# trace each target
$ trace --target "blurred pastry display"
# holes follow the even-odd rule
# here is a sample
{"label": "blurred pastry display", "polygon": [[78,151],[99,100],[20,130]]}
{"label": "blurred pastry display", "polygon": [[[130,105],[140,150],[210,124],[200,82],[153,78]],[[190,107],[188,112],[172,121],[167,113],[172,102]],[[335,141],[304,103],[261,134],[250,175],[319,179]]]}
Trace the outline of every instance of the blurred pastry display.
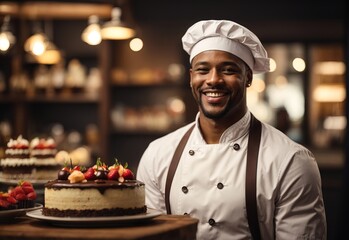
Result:
{"label": "blurred pastry display", "polygon": [[32,139],[30,143],[30,156],[33,161],[34,167],[31,178],[34,179],[43,180],[52,179],[55,175],[58,169],[62,166],[56,161],[55,156],[57,152],[56,143],[54,139],[50,137],[46,139],[42,138],[35,137],[37,138]]}
{"label": "blurred pastry display", "polygon": [[173,127],[178,126],[184,122],[185,107],[184,103],[181,99],[177,98],[169,98],[166,104],[162,105],[160,104],[148,106],[144,106],[136,108],[119,104],[115,105],[111,112],[111,119],[115,129],[117,130],[130,131],[135,131],[139,130],[148,131],[167,131]]}
{"label": "blurred pastry display", "polygon": [[98,95],[98,91],[101,85],[101,74],[99,69],[97,68],[91,68],[87,77],[85,89],[86,89],[86,93],[90,95]]}
{"label": "blurred pastry display", "polygon": [[52,85],[56,93],[61,93],[64,87],[66,75],[66,70],[65,70],[63,62],[59,62],[58,64],[52,66],[51,73],[51,77]]}
{"label": "blurred pastry display", "polygon": [[7,142],[7,147],[5,151],[5,158],[1,159],[0,164],[2,168],[2,177],[6,179],[27,179],[31,177],[32,172],[34,168],[34,163],[30,156],[29,141],[20,135],[17,139],[10,139],[8,143]]}
{"label": "blurred pastry display", "polygon": [[65,82],[67,87],[74,90],[75,91],[81,91],[84,87],[86,83],[86,70],[85,68],[78,59],[73,59],[68,63],[67,70],[66,80]]}

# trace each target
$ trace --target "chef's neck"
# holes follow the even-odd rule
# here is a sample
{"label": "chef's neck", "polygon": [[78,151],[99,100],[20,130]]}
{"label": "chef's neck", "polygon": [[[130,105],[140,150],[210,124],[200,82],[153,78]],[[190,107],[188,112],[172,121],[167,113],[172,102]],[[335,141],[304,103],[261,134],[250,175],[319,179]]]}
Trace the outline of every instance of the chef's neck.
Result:
{"label": "chef's neck", "polygon": [[219,143],[221,136],[225,131],[228,128],[238,121],[246,114],[247,110],[248,109],[244,109],[243,111],[235,113],[235,114],[228,117],[221,118],[217,119],[214,119],[206,117],[203,113],[200,113],[199,119],[198,123],[199,122],[201,133],[203,137],[207,144],[215,144]]}

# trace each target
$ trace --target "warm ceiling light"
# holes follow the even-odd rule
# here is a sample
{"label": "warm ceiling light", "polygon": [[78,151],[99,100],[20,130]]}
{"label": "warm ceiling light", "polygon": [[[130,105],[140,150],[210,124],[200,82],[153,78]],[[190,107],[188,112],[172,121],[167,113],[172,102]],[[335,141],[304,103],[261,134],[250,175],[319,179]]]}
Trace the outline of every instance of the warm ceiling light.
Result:
{"label": "warm ceiling light", "polygon": [[44,53],[48,45],[48,39],[45,34],[41,33],[36,33],[27,39],[24,45],[25,51],[26,51],[34,55],[38,56]]}
{"label": "warm ceiling light", "polygon": [[317,62],[314,67],[314,70],[316,74],[327,75],[342,75],[345,73],[346,69],[345,63],[341,61],[324,61],[322,62]]}
{"label": "warm ceiling light", "polygon": [[135,30],[126,26],[126,25],[122,23],[120,19],[121,15],[121,9],[116,7],[112,9],[112,14],[111,12],[112,17],[111,21],[105,23],[102,28],[101,31],[102,39],[111,40],[120,40],[129,39],[135,36]]}
{"label": "warm ceiling light", "polygon": [[62,58],[62,54],[52,42],[49,42],[45,51],[41,55],[35,56],[36,61],[41,64],[56,64],[60,62]]}
{"label": "warm ceiling light", "polygon": [[6,52],[16,41],[15,37],[14,36],[9,30],[9,26],[10,16],[5,16],[4,19],[3,25],[1,26],[0,37],[0,51]]}
{"label": "warm ceiling light", "polygon": [[299,72],[303,72],[305,70],[306,66],[305,61],[301,58],[295,58],[292,63],[293,68],[297,71]]}
{"label": "warm ceiling light", "polygon": [[143,41],[139,38],[135,38],[131,40],[129,44],[131,50],[135,52],[136,52],[140,51],[143,47]]}
{"label": "warm ceiling light", "polygon": [[346,98],[346,93],[344,85],[336,84],[321,84],[314,89],[313,95],[313,99],[318,102],[343,102]]}
{"label": "warm ceiling light", "polygon": [[98,16],[94,15],[93,15],[89,17],[88,22],[89,25],[86,27],[82,34],[82,40],[90,45],[96,45],[100,44],[102,40],[101,33],[101,29],[99,24],[99,20]]}

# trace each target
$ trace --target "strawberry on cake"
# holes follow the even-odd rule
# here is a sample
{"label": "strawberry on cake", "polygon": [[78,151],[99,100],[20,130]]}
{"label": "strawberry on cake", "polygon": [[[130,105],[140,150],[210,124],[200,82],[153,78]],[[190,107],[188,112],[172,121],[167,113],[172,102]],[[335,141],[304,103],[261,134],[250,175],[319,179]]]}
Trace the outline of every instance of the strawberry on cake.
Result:
{"label": "strawberry on cake", "polygon": [[143,183],[134,179],[134,175],[131,170],[116,161],[115,164],[109,167],[98,159],[96,165],[89,168],[87,170],[79,166],[62,168],[58,173],[58,179],[48,182],[45,186],[43,214],[47,216],[68,217],[85,217],[108,216],[116,216],[140,214],[146,213],[147,209],[145,205],[145,187]]}
{"label": "strawberry on cake", "polygon": [[53,138],[41,138],[35,137],[30,143],[30,156],[32,160],[34,165],[34,169],[33,173],[32,178],[38,180],[46,180],[51,179],[55,177],[57,172],[62,166],[56,161],[55,156],[57,152],[56,144]]}
{"label": "strawberry on cake", "polygon": [[18,180],[23,179],[27,179],[31,176],[34,165],[33,160],[30,158],[29,141],[20,135],[17,139],[10,139],[5,150],[5,158],[0,160],[2,161],[0,162],[2,169],[2,177],[5,179],[13,179]]}

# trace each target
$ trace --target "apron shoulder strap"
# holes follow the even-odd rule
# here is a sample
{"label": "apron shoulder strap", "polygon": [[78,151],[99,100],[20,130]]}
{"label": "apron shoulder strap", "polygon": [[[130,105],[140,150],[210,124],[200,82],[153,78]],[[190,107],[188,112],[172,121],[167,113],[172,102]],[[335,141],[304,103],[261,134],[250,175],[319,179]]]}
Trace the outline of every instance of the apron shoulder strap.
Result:
{"label": "apron shoulder strap", "polygon": [[182,138],[177,147],[174,154],[171,162],[169,168],[166,181],[165,190],[165,202],[167,213],[167,214],[171,214],[171,211],[169,198],[172,181],[174,176],[184,148],[188,140],[191,133],[195,126],[195,124],[189,128],[189,129]]}
{"label": "apron shoulder strap", "polygon": [[[257,171],[258,155],[261,136],[261,122],[257,119],[251,114],[250,134],[249,135],[247,154],[247,158],[245,186],[246,189],[245,194],[246,204],[247,218],[251,234],[254,240],[258,240],[261,239],[260,231],[259,227],[257,207],[256,192],[256,179]],[[182,138],[178,145],[176,149],[169,167],[165,188],[165,202],[167,214],[171,214],[171,210],[169,198],[172,182],[174,176],[184,148],[195,125],[193,125],[185,134]]]}
{"label": "apron shoulder strap", "polygon": [[251,114],[251,121],[249,138],[248,142],[246,170],[245,189],[245,196],[247,217],[249,226],[253,239],[256,240],[262,239],[261,238],[258,217],[257,205],[256,192],[256,188],[257,178],[256,180],[257,173],[257,169],[258,157],[261,135],[261,122],[257,119]]}

